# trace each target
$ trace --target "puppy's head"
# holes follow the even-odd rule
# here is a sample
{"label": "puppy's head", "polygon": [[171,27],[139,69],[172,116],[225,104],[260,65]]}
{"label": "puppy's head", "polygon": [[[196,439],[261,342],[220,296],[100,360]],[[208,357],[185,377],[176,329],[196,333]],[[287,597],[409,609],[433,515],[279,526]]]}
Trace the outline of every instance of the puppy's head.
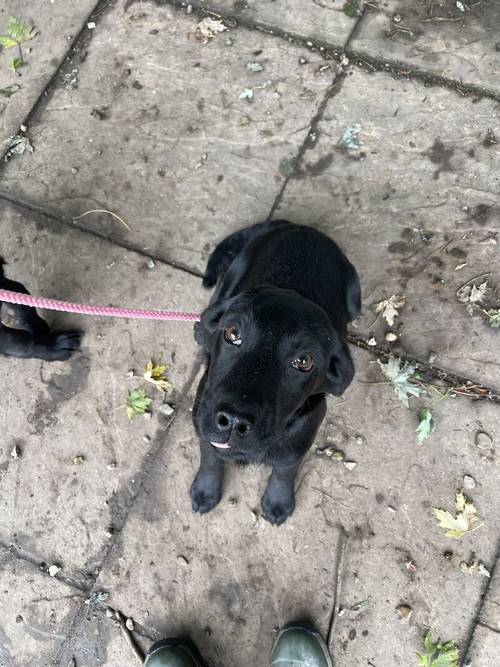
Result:
{"label": "puppy's head", "polygon": [[347,346],[339,337],[324,311],[312,302],[293,291],[265,286],[242,293],[237,296],[215,304],[205,310],[195,332],[196,341],[205,348],[208,361],[206,381],[198,402],[196,424],[200,436],[211,443],[224,458],[263,459],[269,451],[277,446],[286,429],[305,406],[309,396],[322,393],[341,395],[353,378],[354,369]]}

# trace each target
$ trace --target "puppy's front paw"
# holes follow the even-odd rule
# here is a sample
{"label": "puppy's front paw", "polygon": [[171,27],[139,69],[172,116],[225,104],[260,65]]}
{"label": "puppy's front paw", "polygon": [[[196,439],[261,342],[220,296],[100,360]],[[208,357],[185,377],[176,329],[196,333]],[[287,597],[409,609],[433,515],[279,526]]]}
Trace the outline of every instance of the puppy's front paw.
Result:
{"label": "puppy's front paw", "polygon": [[51,343],[52,353],[52,358],[55,360],[59,360],[63,361],[69,359],[72,354],[79,349],[81,337],[80,333],[76,332],[66,332],[62,333],[54,333]]}
{"label": "puppy's front paw", "polygon": [[220,482],[212,477],[206,477],[197,475],[190,489],[190,493],[193,511],[202,514],[209,512],[219,503],[221,496],[221,486]]}
{"label": "puppy's front paw", "polygon": [[271,496],[271,494],[265,493],[261,503],[264,518],[272,524],[275,525],[280,525],[285,522],[288,517],[292,514],[295,508],[295,501],[293,495],[285,498],[276,498]]}

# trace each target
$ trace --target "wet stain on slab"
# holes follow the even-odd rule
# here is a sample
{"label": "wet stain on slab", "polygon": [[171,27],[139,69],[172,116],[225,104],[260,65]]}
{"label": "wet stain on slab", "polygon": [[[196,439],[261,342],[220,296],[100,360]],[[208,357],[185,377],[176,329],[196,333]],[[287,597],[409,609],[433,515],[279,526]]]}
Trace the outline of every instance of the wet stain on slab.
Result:
{"label": "wet stain on slab", "polygon": [[454,153],[454,148],[447,148],[439,138],[437,138],[431,148],[421,154],[428,157],[432,163],[438,166],[433,175],[433,180],[438,180],[441,173],[444,172],[452,172],[453,170],[450,160]]}

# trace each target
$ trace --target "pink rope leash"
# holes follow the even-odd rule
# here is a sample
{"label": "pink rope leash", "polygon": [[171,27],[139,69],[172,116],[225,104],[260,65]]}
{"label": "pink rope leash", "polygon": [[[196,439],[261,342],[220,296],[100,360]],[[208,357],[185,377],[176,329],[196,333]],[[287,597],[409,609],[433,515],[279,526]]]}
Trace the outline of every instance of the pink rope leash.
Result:
{"label": "pink rope leash", "polygon": [[200,320],[200,315],[194,313],[170,311],[164,311],[118,308],[119,307],[96,306],[68,302],[40,297],[36,297],[26,294],[0,289],[0,301],[21,305],[65,312],[89,315],[130,318],[169,321],[189,321],[194,322]]}

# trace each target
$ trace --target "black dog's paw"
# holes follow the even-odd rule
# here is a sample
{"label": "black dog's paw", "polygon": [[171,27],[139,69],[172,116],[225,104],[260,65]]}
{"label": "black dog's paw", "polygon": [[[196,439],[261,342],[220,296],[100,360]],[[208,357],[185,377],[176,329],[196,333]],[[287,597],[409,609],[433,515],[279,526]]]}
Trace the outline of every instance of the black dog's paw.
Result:
{"label": "black dog's paw", "polygon": [[295,508],[295,501],[293,496],[286,498],[272,498],[267,493],[263,496],[261,504],[264,518],[272,524],[275,525],[280,525],[285,522],[288,517],[292,514]]}
{"label": "black dog's paw", "polygon": [[221,496],[221,491],[220,484],[216,482],[211,478],[205,478],[197,476],[192,485],[190,491],[193,511],[202,514],[208,513],[210,511],[219,503]]}
{"label": "black dog's paw", "polygon": [[81,336],[79,332],[65,332],[63,333],[56,333],[52,334],[50,343],[51,353],[51,358],[54,360],[64,361],[70,358],[71,355],[80,348]]}

